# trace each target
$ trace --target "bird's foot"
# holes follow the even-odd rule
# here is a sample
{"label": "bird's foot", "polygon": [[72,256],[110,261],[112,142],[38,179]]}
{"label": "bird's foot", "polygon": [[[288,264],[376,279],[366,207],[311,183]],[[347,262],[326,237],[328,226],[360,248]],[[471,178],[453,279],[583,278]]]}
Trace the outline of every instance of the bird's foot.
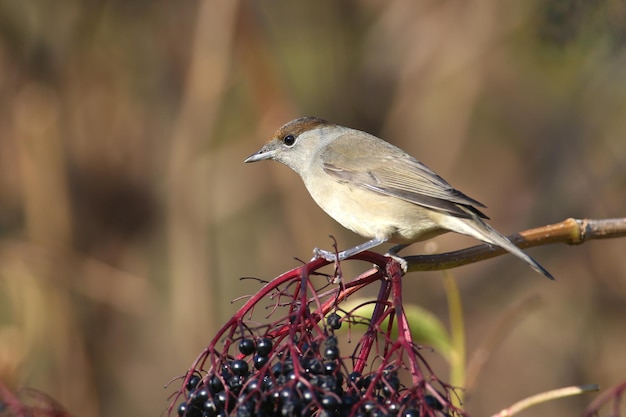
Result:
{"label": "bird's foot", "polygon": [[408,271],[408,265],[407,260],[403,258],[394,254],[395,253],[386,253],[385,256],[390,258],[397,262],[401,267],[405,275]]}
{"label": "bird's foot", "polygon": [[[337,260],[337,254],[333,252],[331,252],[318,248],[314,248],[313,253],[313,258],[310,260],[313,261],[317,259],[322,258],[329,262],[336,262]],[[341,261],[341,256],[340,259]]]}

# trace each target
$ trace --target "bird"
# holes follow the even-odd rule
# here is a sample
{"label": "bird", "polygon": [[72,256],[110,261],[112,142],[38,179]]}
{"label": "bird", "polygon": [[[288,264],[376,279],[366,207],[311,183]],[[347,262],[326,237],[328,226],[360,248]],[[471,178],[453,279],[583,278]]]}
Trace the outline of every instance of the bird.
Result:
{"label": "bird", "polygon": [[410,244],[429,239],[450,231],[470,236],[486,243],[500,247],[524,261],[538,272],[549,278],[555,279],[548,271],[485,221],[489,219],[481,210],[485,205],[457,190],[431,169],[400,148],[369,133],[343,126],[315,117],[296,118],[280,127],[259,150],[243,161],[249,163],[264,160],[274,160],[287,166],[299,175],[312,198],[327,214],[343,226],[369,240],[364,243],[337,253],[317,250],[316,255],[331,261],[344,259],[387,242],[398,244],[388,252],[393,256]]}

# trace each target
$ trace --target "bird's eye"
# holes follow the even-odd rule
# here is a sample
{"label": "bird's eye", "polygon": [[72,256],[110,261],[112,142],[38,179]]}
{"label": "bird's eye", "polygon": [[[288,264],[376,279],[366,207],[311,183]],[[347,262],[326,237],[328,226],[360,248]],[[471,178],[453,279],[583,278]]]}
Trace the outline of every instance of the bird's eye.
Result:
{"label": "bird's eye", "polygon": [[283,142],[286,146],[290,147],[294,145],[296,141],[296,140],[294,136],[290,134],[291,135],[287,135],[283,138]]}

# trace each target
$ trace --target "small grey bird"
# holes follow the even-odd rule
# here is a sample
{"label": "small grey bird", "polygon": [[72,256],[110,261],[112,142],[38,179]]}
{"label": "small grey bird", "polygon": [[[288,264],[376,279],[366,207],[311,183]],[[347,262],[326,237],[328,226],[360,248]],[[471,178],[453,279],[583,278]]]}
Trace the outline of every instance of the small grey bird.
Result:
{"label": "small grey bird", "polygon": [[[371,134],[342,126],[314,117],[305,117],[291,121],[278,129],[270,140],[257,152],[246,159],[246,163],[269,159],[280,162],[299,174],[313,199],[325,212],[345,227],[370,240],[362,244],[338,253],[340,260],[388,241],[399,244],[393,249],[394,253],[414,242],[426,240],[449,231],[467,235],[504,249],[528,263],[532,268],[549,278],[554,279],[548,271],[484,221],[489,218],[477,208],[486,206],[455,189],[429,168],[399,148]],[[330,261],[335,260],[335,253],[318,251],[319,255]]]}

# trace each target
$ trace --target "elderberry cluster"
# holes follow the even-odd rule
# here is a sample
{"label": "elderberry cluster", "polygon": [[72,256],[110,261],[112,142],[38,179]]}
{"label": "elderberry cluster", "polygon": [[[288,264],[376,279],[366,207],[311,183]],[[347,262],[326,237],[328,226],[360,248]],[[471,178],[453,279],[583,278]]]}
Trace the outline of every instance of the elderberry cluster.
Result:
{"label": "elderberry cluster", "polygon": [[[445,416],[442,405],[433,395],[424,395],[422,390],[407,388],[400,381],[398,365],[390,365],[364,374],[350,370],[346,365],[347,360],[341,357],[337,338],[332,333],[314,337],[311,332],[272,340],[268,337],[255,338],[241,338],[237,345],[238,354],[221,356],[206,374],[195,373],[186,383],[187,400],[179,405],[178,412],[179,417],[259,417],[270,416],[369,417],[390,416],[407,417],[435,415]],[[331,313],[326,321],[330,329],[337,329],[341,324],[339,316]]]}

